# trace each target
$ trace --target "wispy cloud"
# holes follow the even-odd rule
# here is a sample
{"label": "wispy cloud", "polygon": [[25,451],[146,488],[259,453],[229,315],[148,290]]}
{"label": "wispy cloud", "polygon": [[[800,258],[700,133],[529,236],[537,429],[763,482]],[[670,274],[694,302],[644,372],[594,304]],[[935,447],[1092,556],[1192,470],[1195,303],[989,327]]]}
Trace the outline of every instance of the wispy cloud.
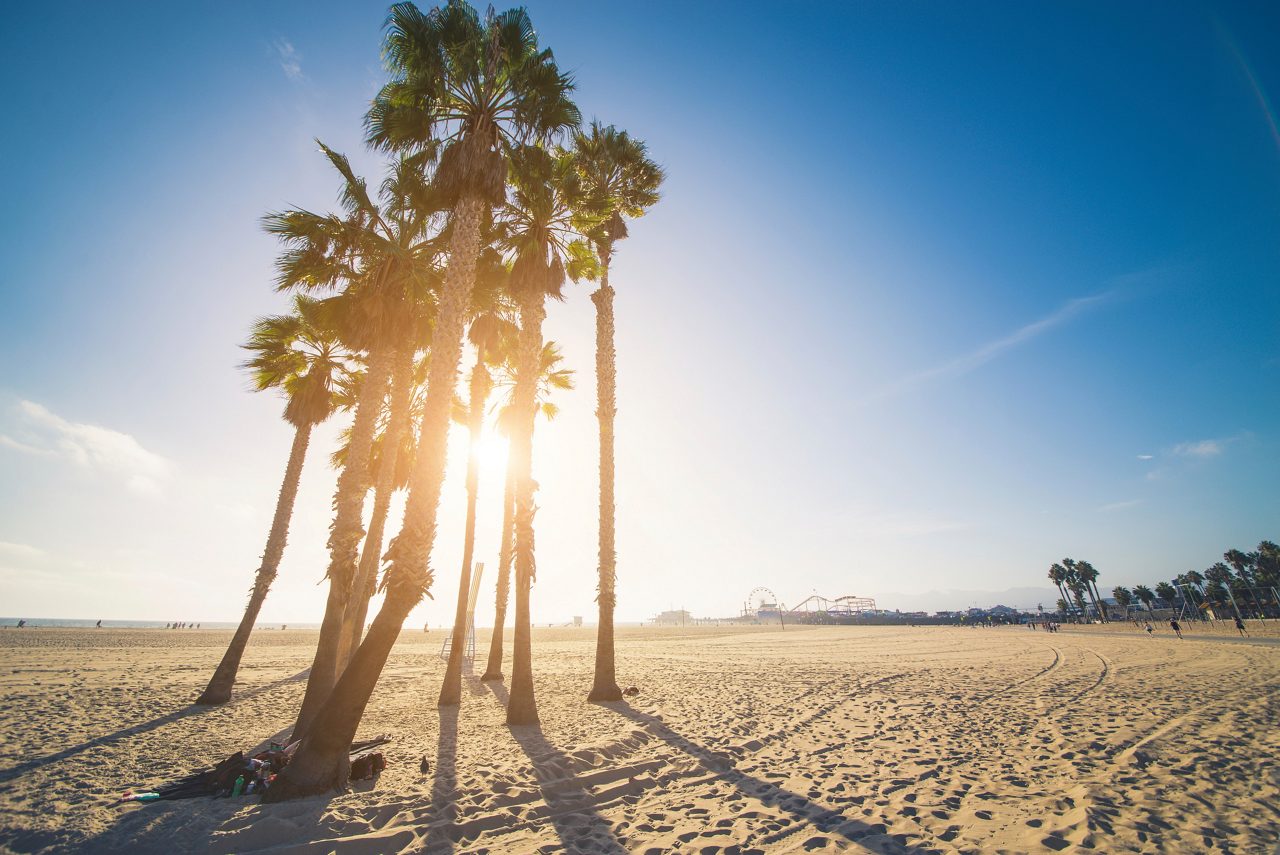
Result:
{"label": "wispy cloud", "polygon": [[907,378],[907,382],[914,383],[937,378],[960,376],[971,372],[1007,352],[1044,334],[1107,302],[1113,295],[1113,291],[1100,294],[1072,299],[1048,315],[1025,325],[1011,333],[987,343],[969,353],[920,372]]}
{"label": "wispy cloud", "polygon": [[1206,439],[1197,441],[1180,443],[1171,449],[1171,454],[1178,457],[1185,457],[1205,459],[1219,456],[1224,452],[1226,444],[1233,440],[1229,439]]}
{"label": "wispy cloud", "polygon": [[22,400],[16,408],[22,424],[22,439],[0,434],[0,445],[31,455],[60,457],[79,466],[103,472],[122,479],[129,489],[142,494],[158,494],[171,469],[171,464],[163,457],[147,450],[133,436],[97,425],[72,422],[61,417],[38,403]]}
{"label": "wispy cloud", "polygon": [[1153,459],[1155,455],[1147,454],[1140,454],[1136,456],[1138,460],[1148,461]]}
{"label": "wispy cloud", "polygon": [[288,39],[280,38],[275,40],[272,46],[281,68],[288,79],[298,81],[305,79],[301,65],[302,55]]}
{"label": "wispy cloud", "polygon": [[1134,507],[1142,504],[1142,499],[1132,499],[1105,504],[1097,508],[1097,512],[1106,513],[1122,510]]}
{"label": "wispy cloud", "polygon": [[1009,352],[1103,305],[1119,294],[1119,288],[1101,293],[1069,300],[1048,315],[1026,324],[1012,332],[984,344],[972,351],[902,378],[869,397],[869,401],[878,400],[902,393],[918,385],[938,379],[959,377],[970,373]]}
{"label": "wispy cloud", "polygon": [[4,541],[0,541],[0,557],[22,559],[35,559],[44,557],[47,553],[39,548],[25,544]]}

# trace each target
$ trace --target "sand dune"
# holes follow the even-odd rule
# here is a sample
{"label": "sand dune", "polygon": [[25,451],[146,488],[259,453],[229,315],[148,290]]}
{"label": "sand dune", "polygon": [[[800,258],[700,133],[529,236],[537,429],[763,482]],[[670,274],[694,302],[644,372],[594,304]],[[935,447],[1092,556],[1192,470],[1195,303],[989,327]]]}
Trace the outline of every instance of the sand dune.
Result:
{"label": "sand dune", "polygon": [[7,851],[254,852],[777,852],[829,850],[917,853],[1099,850],[1109,852],[1272,852],[1280,829],[1280,647],[1271,642],[1152,638],[1129,631],[1044,633],[1018,629],[929,628],[631,630],[622,632],[620,678],[643,689],[631,704],[585,705],[593,652],[591,630],[545,630],[535,633],[535,662],[543,727],[511,730],[503,724],[502,687],[469,682],[460,711],[437,711],[440,634],[406,633],[392,655],[361,734],[392,733],[386,773],[344,795],[262,807],[251,798],[108,807],[123,790],[162,782],[278,733],[292,723],[315,636],[309,632],[259,632],[249,650],[234,703],[211,711],[189,707],[221,653],[227,632],[11,630],[0,633],[0,846]]}

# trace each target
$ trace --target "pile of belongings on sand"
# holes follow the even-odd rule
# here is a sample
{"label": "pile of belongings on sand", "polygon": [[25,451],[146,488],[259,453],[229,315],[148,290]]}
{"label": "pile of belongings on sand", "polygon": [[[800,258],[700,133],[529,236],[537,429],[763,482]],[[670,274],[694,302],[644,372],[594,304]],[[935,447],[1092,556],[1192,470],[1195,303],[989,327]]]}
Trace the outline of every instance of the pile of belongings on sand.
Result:
{"label": "pile of belongings on sand", "polygon": [[[300,744],[300,739],[286,746],[272,741],[267,749],[247,758],[240,750],[214,767],[196,772],[170,784],[148,791],[127,791],[116,804],[207,797],[227,797],[236,798],[251,794],[259,794],[269,789],[279,772],[287,766]],[[383,754],[375,749],[390,742],[390,736],[380,736],[373,739],[353,743],[350,749],[350,780],[367,780],[375,777],[385,769],[386,763]]]}

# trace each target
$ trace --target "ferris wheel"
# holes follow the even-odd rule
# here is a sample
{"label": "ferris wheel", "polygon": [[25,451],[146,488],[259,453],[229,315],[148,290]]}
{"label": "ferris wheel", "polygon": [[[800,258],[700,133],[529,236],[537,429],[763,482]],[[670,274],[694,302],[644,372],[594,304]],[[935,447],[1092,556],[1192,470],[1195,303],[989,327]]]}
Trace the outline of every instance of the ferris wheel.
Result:
{"label": "ferris wheel", "polygon": [[777,596],[770,589],[761,586],[753,589],[747,597],[746,606],[748,612],[757,614],[763,610],[777,610],[780,606]]}

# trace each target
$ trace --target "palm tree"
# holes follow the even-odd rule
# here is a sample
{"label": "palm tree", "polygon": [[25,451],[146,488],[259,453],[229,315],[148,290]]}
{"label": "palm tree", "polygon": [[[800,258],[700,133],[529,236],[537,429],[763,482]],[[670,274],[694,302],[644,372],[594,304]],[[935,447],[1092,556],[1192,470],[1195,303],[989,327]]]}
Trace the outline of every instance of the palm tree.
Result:
{"label": "palm tree", "polygon": [[430,555],[433,546],[447,450],[447,435],[468,304],[480,250],[481,221],[488,210],[505,200],[506,153],[518,143],[543,140],[577,125],[580,115],[568,96],[573,87],[569,76],[559,71],[550,50],[540,50],[528,13],[518,8],[483,20],[462,0],[451,1],[425,15],[410,2],[393,5],[388,20],[384,55],[394,78],[377,95],[366,119],[370,143],[386,150],[415,151],[440,140],[444,145],[435,180],[451,204],[448,266],[438,301],[424,411],[418,427],[419,449],[401,529],[387,554],[386,597],[367,634],[287,768],[265,796],[272,802],[345,786],[348,748],[405,618],[431,585]]}
{"label": "palm tree", "polygon": [[1081,614],[1087,617],[1088,611],[1085,600],[1087,589],[1086,585],[1081,581],[1077,579],[1070,583],[1069,587]]}
{"label": "palm tree", "polygon": [[1058,599],[1056,604],[1058,612],[1065,617],[1069,612],[1071,608],[1064,592],[1064,595]]}
{"label": "palm tree", "polygon": [[1203,594],[1206,580],[1206,576],[1198,571],[1192,570],[1185,574],[1186,583],[1195,587],[1199,592]]}
{"label": "palm tree", "polygon": [[[509,455],[503,501],[503,518],[495,601],[495,619],[486,669],[481,681],[502,681],[503,639],[510,584],[510,572],[513,558],[515,470],[513,458]],[[559,407],[547,400],[553,390],[569,390],[573,388],[572,370],[559,368],[563,358],[556,342],[549,341],[544,345],[541,361],[537,409],[548,420],[555,419]],[[509,391],[506,405],[498,414],[499,429],[509,437],[514,426],[514,408]],[[514,387],[516,374],[515,353],[509,352],[503,369],[504,379],[499,381],[499,385]]]}
{"label": "palm tree", "polygon": [[1133,588],[1133,593],[1136,598],[1143,603],[1149,612],[1152,611],[1152,602],[1156,596],[1148,586],[1142,585],[1138,585]]}
{"label": "palm tree", "polygon": [[[433,230],[440,207],[440,196],[427,179],[433,151],[393,163],[375,201],[363,180],[355,175],[346,157],[320,144],[321,149],[342,178],[340,197],[346,217],[324,216],[298,210],[267,216],[267,227],[294,248],[281,266],[280,286],[308,288],[345,286],[341,295],[330,302],[340,310],[344,339],[367,353],[366,368],[354,414],[347,459],[338,480],[329,539],[328,594],[317,647],[293,736],[300,738],[330,691],[339,673],[344,622],[358,566],[365,500],[370,488],[369,462],[376,422],[383,408],[391,372],[403,373],[412,365],[423,323],[419,308],[437,284],[436,258],[440,249]],[[394,453],[399,444],[392,442],[387,451]]]}
{"label": "palm tree", "polygon": [[1065,568],[1060,563],[1053,563],[1048,572],[1048,578],[1055,583],[1060,593],[1061,601],[1066,602],[1068,597],[1065,585],[1068,575]]}
{"label": "palm tree", "polygon": [[573,231],[574,222],[583,216],[583,199],[572,153],[564,150],[552,151],[526,146],[513,161],[513,196],[502,212],[507,232],[502,244],[513,256],[511,287],[520,315],[510,452],[514,468],[514,531],[515,617],[511,683],[507,706],[508,725],[534,724],[538,721],[531,666],[530,589],[535,576],[534,531],[534,482],[532,476],[532,443],[543,346],[542,330],[547,298],[561,299],[565,277],[576,280],[595,270],[595,259],[586,244]]}
{"label": "palm tree", "polygon": [[1255,583],[1263,587],[1274,587],[1280,585],[1280,547],[1273,542],[1265,540],[1259,543],[1256,554]]}
{"label": "palm tree", "polygon": [[1172,606],[1173,602],[1178,596],[1178,589],[1173,585],[1167,582],[1161,582],[1156,585],[1155,591],[1156,596],[1167,603]]}
{"label": "palm tree", "polygon": [[1089,562],[1084,560],[1076,562],[1077,575],[1085,585],[1094,603],[1100,619],[1104,622],[1108,620],[1105,610],[1102,606],[1102,598],[1096,584],[1099,573]]}
{"label": "palm tree", "polygon": [[1129,606],[1133,601],[1134,593],[1127,588],[1122,586],[1117,586],[1112,589],[1113,596],[1119,605],[1127,610]]}
{"label": "palm tree", "polygon": [[483,426],[485,410],[494,381],[488,367],[502,360],[505,345],[514,336],[514,325],[509,319],[502,289],[508,272],[495,251],[488,265],[489,276],[484,277],[496,287],[480,288],[480,276],[473,297],[473,316],[467,336],[476,353],[469,384],[469,397],[464,409],[469,444],[466,483],[467,500],[462,565],[459,579],[458,606],[447,665],[438,702],[440,706],[457,705],[461,700],[461,671],[466,631],[466,613],[471,585],[471,568],[474,555],[476,516],[479,480],[479,463],[477,448]]}
{"label": "palm tree", "polygon": [[[404,354],[398,353],[396,366],[392,375],[390,400],[371,449],[370,471],[374,485],[374,502],[369,528],[361,548],[359,564],[351,588],[351,594],[344,611],[337,662],[339,673],[344,669],[360,640],[370,601],[375,592],[387,517],[394,492],[405,487],[415,454],[415,440],[412,429],[414,411],[420,411],[419,378],[425,375],[423,358],[416,367],[412,361],[400,359]],[[335,464],[345,462],[345,453],[349,447],[349,441],[334,454]]]}
{"label": "palm tree", "polygon": [[588,701],[619,700],[622,696],[615,677],[614,618],[616,603],[615,495],[614,426],[616,414],[616,357],[614,334],[613,290],[609,278],[610,264],[618,241],[628,236],[624,217],[640,217],[660,199],[658,191],[664,177],[663,171],[648,157],[644,143],[613,127],[593,122],[587,131],[576,134],[577,163],[587,192],[600,216],[599,224],[585,230],[601,265],[600,287],[591,297],[596,309],[596,364],[600,454],[599,468],[600,478],[598,564],[598,599],[599,617],[593,686]]}
{"label": "palm tree", "polygon": [[1257,553],[1246,553],[1236,549],[1231,549],[1224,553],[1224,560],[1232,568],[1243,585],[1247,587],[1254,583],[1253,575],[1257,565]]}
{"label": "palm tree", "polygon": [[1087,609],[1080,597],[1080,593],[1083,589],[1083,583],[1079,576],[1077,564],[1073,559],[1065,558],[1061,562],[1065,569],[1065,577],[1064,584],[1068,591],[1072,594],[1079,606],[1082,615],[1087,615]]}
{"label": "palm tree", "polygon": [[244,614],[228,648],[196,704],[215,705],[229,701],[244,650],[282,557],[312,428],[326,420],[334,411],[334,392],[347,373],[346,357],[332,332],[320,322],[314,300],[300,295],[295,297],[293,314],[260,318],[255,324],[246,347],[253,355],[243,366],[250,371],[254,390],[280,389],[287,399],[283,418],[296,429],[267,543]]}

